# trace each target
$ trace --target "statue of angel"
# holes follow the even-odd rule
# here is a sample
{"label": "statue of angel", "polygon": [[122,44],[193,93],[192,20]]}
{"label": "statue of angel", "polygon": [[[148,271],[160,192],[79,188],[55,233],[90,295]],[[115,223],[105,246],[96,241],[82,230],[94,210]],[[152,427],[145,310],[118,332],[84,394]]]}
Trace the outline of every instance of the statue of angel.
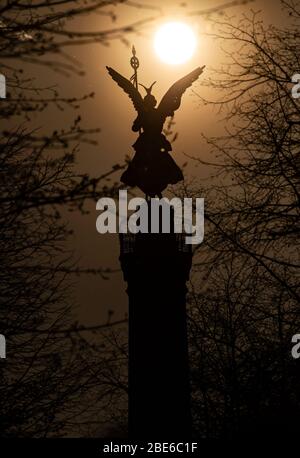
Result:
{"label": "statue of angel", "polygon": [[162,191],[170,184],[175,184],[184,179],[181,170],[168,152],[173,150],[170,143],[162,132],[165,121],[167,117],[174,116],[174,112],[180,107],[182,96],[187,88],[191,86],[199,77],[204,70],[205,66],[197,68],[193,71],[173,84],[163,97],[158,107],[156,109],[157,101],[151,92],[155,82],[148,88],[142,85],[146,91],[146,95],[143,99],[137,88],[126,78],[110,67],[106,67],[110,75],[117,83],[129,96],[138,114],[133,123],[132,130],[140,133],[137,141],[132,145],[136,153],[133,159],[129,164],[127,170],[121,175],[121,181],[128,186],[137,186],[149,197],[161,196]]}

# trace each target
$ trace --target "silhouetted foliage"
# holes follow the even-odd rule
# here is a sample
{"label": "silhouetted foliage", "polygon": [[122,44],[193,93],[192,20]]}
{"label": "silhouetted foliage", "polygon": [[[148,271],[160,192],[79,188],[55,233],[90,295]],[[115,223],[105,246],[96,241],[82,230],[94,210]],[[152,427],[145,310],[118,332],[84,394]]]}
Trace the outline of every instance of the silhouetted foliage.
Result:
{"label": "silhouetted foliage", "polygon": [[[97,436],[109,429],[126,432],[127,357],[126,328],[122,323],[107,322],[89,328],[73,321],[72,275],[86,273],[107,276],[110,272],[106,269],[80,268],[65,247],[70,231],[61,212],[67,208],[84,212],[84,203],[105,194],[114,196],[118,186],[109,186],[106,181],[120,166],[102,172],[95,178],[75,172],[76,144],[91,143],[98,127],[83,131],[77,114],[72,125],[56,131],[42,132],[33,130],[30,116],[53,107],[77,109],[92,93],[67,99],[52,87],[41,87],[23,71],[27,65],[41,66],[63,75],[82,74],[81,66],[66,52],[69,46],[98,42],[105,45],[112,39],[122,39],[144,22],[97,32],[75,30],[71,21],[83,14],[101,13],[115,19],[114,6],[124,1],[76,0],[4,1],[0,7],[0,49],[1,71],[7,76],[8,89],[7,100],[0,99],[1,127],[0,154],[1,222],[1,291],[0,332],[6,335],[8,358],[0,364],[1,437]],[[239,45],[236,52],[230,51],[233,62],[208,84],[224,90],[227,98],[222,102],[230,107],[228,121],[234,119],[233,131],[223,138],[209,140],[225,161],[218,165],[219,175],[214,186],[207,191],[206,242],[195,259],[195,281],[190,293],[190,332],[195,433],[204,437],[231,436],[238,432],[251,430],[258,417],[260,425],[274,414],[292,419],[299,406],[296,377],[300,374],[295,362],[289,359],[290,338],[300,327],[297,305],[299,292],[296,280],[299,207],[299,104],[290,97],[290,77],[299,67],[299,10],[292,5],[288,11],[296,26],[286,29],[266,28],[254,19],[245,19],[236,27],[230,21],[220,24],[227,42]],[[248,1],[236,1],[193,14],[206,16]],[[147,7],[136,2],[135,7]]]}
{"label": "silhouetted foliage", "polygon": [[[119,356],[110,341],[117,331],[112,332],[110,322],[87,328],[74,322],[75,302],[72,297],[74,274],[92,274],[107,278],[111,272],[104,268],[92,269],[79,267],[73,259],[72,253],[66,250],[66,242],[71,234],[65,217],[66,209],[85,212],[85,201],[105,195],[114,195],[117,188],[106,181],[122,166],[118,165],[93,177],[76,172],[74,166],[79,144],[94,144],[93,135],[98,129],[83,130],[80,125],[81,118],[77,114],[72,125],[63,127],[56,131],[34,130],[32,118],[49,107],[79,109],[88,96],[63,98],[55,88],[38,87],[35,79],[29,76],[33,70],[28,64],[45,65],[51,70],[66,73],[80,73],[79,66],[65,55],[63,48],[71,43],[84,43],[90,34],[67,32],[67,25],[74,16],[94,11],[109,6],[109,2],[74,2],[69,0],[60,2],[52,1],[33,2],[8,1],[1,5],[0,40],[1,71],[6,75],[8,88],[7,99],[0,99],[1,120],[0,162],[1,213],[1,306],[0,327],[7,340],[7,359],[1,361],[1,437],[35,437],[77,435],[97,435],[118,411],[117,405],[124,389],[120,378],[124,368],[121,361],[124,356]],[[100,32],[92,38],[104,43],[108,41],[113,33]],[[26,74],[19,66],[27,65]],[[93,337],[85,338],[86,333],[93,333]],[[113,402],[114,411],[108,408]]]}
{"label": "silhouetted foliage", "polygon": [[194,285],[190,298],[191,332],[195,418],[198,432],[205,437],[231,437],[237,434],[252,434],[293,433],[300,410],[300,395],[297,380],[299,376],[299,365],[291,356],[291,337],[300,330],[299,297],[299,178],[300,104],[291,95],[291,77],[299,68],[299,6],[283,2],[285,13],[291,17],[288,29],[264,25],[256,14],[244,18],[236,25],[233,20],[221,21],[215,36],[227,45],[228,65],[216,72],[208,84],[221,93],[221,100],[215,103],[221,108],[226,108],[227,133],[219,138],[207,139],[214,157],[210,162],[216,175],[209,189],[201,191],[206,194],[206,242],[196,255]]}

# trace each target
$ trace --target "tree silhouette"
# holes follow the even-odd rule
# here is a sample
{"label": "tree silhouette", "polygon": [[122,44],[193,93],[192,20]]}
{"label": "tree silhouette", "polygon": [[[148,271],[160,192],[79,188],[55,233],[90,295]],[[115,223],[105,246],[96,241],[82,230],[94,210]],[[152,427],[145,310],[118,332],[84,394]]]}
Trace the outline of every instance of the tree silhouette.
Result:
{"label": "tree silhouette", "polygon": [[[110,170],[102,171],[95,178],[74,171],[78,143],[94,143],[93,136],[99,129],[81,129],[79,114],[72,124],[56,131],[37,131],[32,128],[31,116],[48,109],[52,104],[61,109],[65,107],[78,109],[91,94],[65,99],[56,89],[37,86],[36,81],[22,71],[23,64],[44,65],[51,70],[65,74],[81,73],[76,61],[71,62],[63,49],[70,44],[81,44],[90,41],[108,42],[112,37],[123,33],[122,28],[96,34],[68,32],[68,23],[76,16],[102,10],[110,2],[74,2],[68,1],[8,2],[1,6],[1,35],[0,44],[1,70],[7,77],[7,98],[0,101],[1,119],[0,159],[1,163],[1,249],[2,257],[1,280],[1,331],[7,339],[7,358],[1,365],[1,437],[32,437],[99,434],[110,421],[110,416],[116,416],[118,401],[126,388],[121,381],[123,356],[116,356],[111,340],[120,324],[107,322],[87,328],[74,322],[74,304],[72,298],[73,275],[92,274],[107,277],[110,273],[108,269],[101,268],[95,269],[82,268],[76,264],[66,246],[70,231],[63,213],[67,209],[85,212],[85,201],[117,193],[117,186],[106,181],[122,166],[116,165]],[[115,403],[115,411],[109,410],[111,403]],[[94,337],[86,338],[87,333]]]}
{"label": "tree silhouette", "polygon": [[[0,5],[0,49],[1,71],[7,79],[7,99],[0,99],[1,131],[0,147],[1,227],[1,293],[0,330],[7,338],[7,361],[1,361],[1,437],[96,436],[116,426],[126,432],[126,372],[127,350],[124,324],[115,322],[86,327],[74,322],[72,296],[72,276],[87,273],[106,277],[110,272],[105,268],[94,269],[82,268],[75,263],[65,243],[71,233],[61,213],[67,208],[84,212],[86,200],[116,194],[119,185],[109,185],[106,180],[123,166],[116,164],[111,170],[103,171],[95,178],[75,172],[76,144],[84,142],[94,144],[93,135],[98,129],[83,129],[77,114],[72,125],[52,131],[41,132],[32,129],[32,115],[46,111],[51,107],[78,109],[93,93],[67,98],[54,87],[40,87],[23,69],[28,66],[42,67],[62,75],[82,74],[81,66],[67,52],[70,46],[99,42],[105,46],[113,39],[123,39],[152,18],[122,27],[113,25],[110,30],[92,32],[72,29],[72,20],[82,15],[103,14],[115,20],[114,6],[124,1],[80,0],[7,0]],[[292,208],[288,213],[289,231],[282,224],[275,234],[271,233],[273,208],[267,199],[263,202],[269,213],[268,237],[274,236],[274,251],[278,244],[282,250],[279,258],[273,250],[263,251],[269,244],[262,238],[264,223],[258,219],[259,243],[252,245],[249,240],[257,233],[249,226],[249,239],[241,221],[252,222],[250,209],[246,210],[230,204],[226,197],[221,206],[208,213],[211,226],[212,240],[206,268],[223,274],[233,252],[242,253],[241,259],[252,260],[253,274],[258,267],[269,274],[264,281],[281,294],[279,304],[268,311],[262,300],[255,305],[266,314],[265,323],[277,314],[277,329],[292,319],[291,327],[297,324],[294,302],[297,293],[293,278],[294,269],[285,246],[287,236],[294,241]],[[235,349],[234,337],[222,344],[222,325],[219,329],[220,345],[212,323],[226,325],[228,300],[218,314],[210,314],[214,302],[196,292],[193,297],[191,336],[193,354],[195,358],[194,374],[196,418],[197,424],[202,425],[205,417],[207,436],[219,434],[226,419],[237,422],[234,415],[243,395],[237,393],[238,365],[233,367],[234,356],[228,357],[226,388],[231,394],[230,403],[217,371],[206,371],[205,361],[213,361],[212,349],[216,347],[220,353]],[[294,183],[292,152],[297,144],[289,151],[288,147],[282,151],[287,157],[283,164],[288,178]],[[210,15],[247,1],[234,1],[207,10],[195,11],[194,15]],[[285,137],[280,130],[283,144],[291,137],[290,146],[296,141],[297,121],[293,122]],[[224,169],[229,176],[245,171],[241,163],[239,167],[229,159]],[[278,37],[281,50],[294,55],[291,34],[284,45]],[[254,361],[259,331],[253,324],[252,331],[255,346],[250,337]],[[288,199],[296,195],[287,179],[282,185]],[[249,289],[258,293],[263,288],[250,282]],[[278,208],[276,218],[284,223],[284,215]],[[267,326],[270,346],[275,334]],[[273,109],[279,124],[279,114],[284,112]],[[126,2],[137,7],[145,7],[137,2]],[[281,105],[281,99],[274,100],[274,107]],[[221,287],[215,293],[225,297]],[[226,399],[226,416],[222,409]],[[291,10],[296,19],[298,10]],[[259,207],[257,202],[255,209],[257,216]],[[292,245],[291,256],[296,255]],[[285,334],[280,333],[283,343]],[[207,388],[212,382],[213,390]],[[227,281],[224,275],[223,287]],[[285,327],[286,336],[290,330]]]}
{"label": "tree silhouette", "polygon": [[207,437],[223,436],[231,437],[237,434],[257,434],[292,433],[295,429],[295,418],[299,415],[300,401],[297,383],[299,367],[290,354],[292,336],[300,330],[299,301],[299,167],[300,106],[291,94],[291,78],[299,66],[299,5],[283,2],[285,12],[289,18],[289,28],[266,27],[256,14],[244,18],[236,24],[233,20],[221,20],[215,36],[229,45],[225,49],[228,61],[207,83],[220,93],[220,99],[216,102],[220,109],[226,109],[227,132],[223,137],[207,139],[215,159],[208,161],[216,174],[209,189],[201,191],[206,193],[206,247],[200,247],[195,269],[194,287],[191,296],[191,342],[194,364],[193,375],[195,416],[200,431]]}

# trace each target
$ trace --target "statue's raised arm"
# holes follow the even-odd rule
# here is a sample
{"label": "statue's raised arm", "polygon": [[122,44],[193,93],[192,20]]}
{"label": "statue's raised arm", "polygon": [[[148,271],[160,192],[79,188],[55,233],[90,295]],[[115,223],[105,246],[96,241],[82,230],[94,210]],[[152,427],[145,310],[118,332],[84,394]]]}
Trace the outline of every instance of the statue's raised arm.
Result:
{"label": "statue's raised arm", "polygon": [[181,101],[182,96],[186,90],[188,88],[197,80],[204,70],[205,66],[199,67],[190,73],[173,84],[163,97],[157,109],[164,118],[169,116],[173,116],[175,111],[180,107]]}

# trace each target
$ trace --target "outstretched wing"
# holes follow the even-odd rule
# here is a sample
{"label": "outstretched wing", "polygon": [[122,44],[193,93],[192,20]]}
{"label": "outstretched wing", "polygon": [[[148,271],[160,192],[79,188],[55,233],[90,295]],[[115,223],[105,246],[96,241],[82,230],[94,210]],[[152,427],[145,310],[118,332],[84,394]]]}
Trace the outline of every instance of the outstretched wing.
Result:
{"label": "outstretched wing", "polygon": [[176,82],[171,87],[164,96],[159,104],[158,109],[163,116],[165,117],[169,116],[173,116],[175,111],[180,107],[181,101],[182,96],[188,87],[189,87],[198,79],[200,75],[204,70],[205,66],[199,67],[187,75]]}
{"label": "outstretched wing", "polygon": [[106,67],[108,71],[108,72],[114,81],[116,81],[119,86],[127,93],[132,101],[135,108],[139,113],[142,110],[143,104],[143,99],[140,93],[139,92],[131,82],[116,71],[110,67]]}

